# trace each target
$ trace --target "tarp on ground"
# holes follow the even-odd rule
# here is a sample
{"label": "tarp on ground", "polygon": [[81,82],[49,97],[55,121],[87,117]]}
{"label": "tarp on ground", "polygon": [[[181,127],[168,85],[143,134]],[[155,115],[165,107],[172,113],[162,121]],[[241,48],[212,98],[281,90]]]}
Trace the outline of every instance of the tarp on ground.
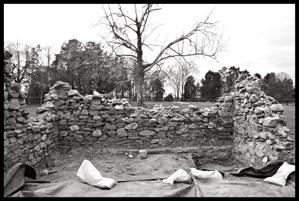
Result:
{"label": "tarp on ground", "polygon": [[[253,168],[255,167],[249,167],[239,169],[237,172],[230,173],[233,175],[236,176],[247,176],[259,178],[264,178],[272,176],[275,174],[284,162],[282,161],[274,161],[259,169]],[[294,173],[293,173],[288,177],[293,178],[294,177]]]}
{"label": "tarp on ground", "polygon": [[[210,180],[201,180],[193,178],[193,182],[191,184],[179,183],[175,183],[172,185],[164,183],[160,180],[148,181],[136,181],[120,182],[111,189],[107,190],[102,189],[83,183],[78,180],[71,180],[48,183],[40,183],[40,181],[30,180],[24,179],[20,178],[22,174],[11,174],[13,178],[8,179],[11,181],[24,181],[23,183],[19,183],[18,186],[23,185],[15,191],[9,196],[16,197],[295,197],[295,181],[288,181],[287,185],[283,187],[268,183],[259,178],[227,176],[222,182],[217,182]],[[24,173],[22,177],[27,177]]]}

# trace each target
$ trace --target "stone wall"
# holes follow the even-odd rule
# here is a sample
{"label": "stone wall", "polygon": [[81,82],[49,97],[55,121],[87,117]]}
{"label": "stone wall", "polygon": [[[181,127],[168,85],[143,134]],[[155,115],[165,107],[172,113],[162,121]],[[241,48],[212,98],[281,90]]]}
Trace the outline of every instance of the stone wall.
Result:
{"label": "stone wall", "polygon": [[57,132],[55,132],[51,123],[37,119],[34,121],[29,121],[28,114],[25,110],[26,106],[25,101],[25,94],[20,91],[20,84],[13,82],[12,64],[9,60],[12,56],[7,50],[4,55],[4,115],[3,113],[4,127],[3,135],[4,141],[4,171],[16,163],[21,162],[37,166],[46,158],[51,154],[52,149],[55,145],[57,140]]}
{"label": "stone wall", "polygon": [[[91,146],[97,148],[102,148],[106,147],[111,148],[146,149],[162,147],[195,146],[207,146],[212,145],[216,148],[218,146],[232,145],[233,141],[232,134],[232,128],[233,124],[230,116],[233,115],[229,111],[233,104],[222,105],[215,107],[203,109],[190,105],[189,108],[181,110],[177,107],[167,107],[157,106],[152,109],[136,108],[131,107],[126,100],[122,100],[112,99],[104,95],[91,95],[83,96],[79,94],[77,90],[71,90],[70,84],[59,81],[53,86],[45,97],[45,103],[38,110],[39,115],[49,116],[55,115],[57,127],[59,132],[58,143],[59,150],[66,152],[79,146]],[[222,153],[210,151],[206,156],[214,160],[226,160],[231,157],[231,146],[227,146],[227,149],[222,149]]]}
{"label": "stone wall", "polygon": [[273,98],[265,95],[261,88],[259,79],[255,77],[250,77],[236,84],[233,92],[224,95],[218,99],[215,107],[202,109],[192,105],[182,110],[177,107],[168,107],[156,106],[152,109],[136,108],[131,107],[127,101],[114,99],[108,95],[97,94],[84,96],[80,95],[77,90],[72,90],[69,84],[59,81],[51,87],[49,92],[45,97],[45,102],[37,111],[38,117],[29,121],[25,108],[24,94],[20,90],[20,86],[12,81],[11,63],[9,62],[10,54],[5,52],[4,59],[4,156],[5,170],[18,161],[36,166],[47,163],[53,154],[53,150],[67,152],[74,148],[89,146],[97,149],[110,148],[141,149],[147,149],[165,147],[172,147],[197,146],[201,150],[208,150],[200,154],[204,161],[219,163],[225,161],[230,162],[233,158],[236,162],[240,162],[247,166],[260,167],[271,161],[280,160],[294,162],[295,143],[294,136],[290,136],[283,114],[283,107]]}
{"label": "stone wall", "polygon": [[294,154],[295,152],[295,137],[290,135],[289,130],[286,126],[286,122],[283,113],[284,110],[282,105],[277,102],[274,98],[266,95],[261,89],[261,80],[256,77],[250,77],[245,80],[236,84],[234,91],[228,95],[233,101],[234,140],[234,158],[245,165],[251,165],[257,167],[262,167],[269,162],[279,160],[294,162],[295,158]]}

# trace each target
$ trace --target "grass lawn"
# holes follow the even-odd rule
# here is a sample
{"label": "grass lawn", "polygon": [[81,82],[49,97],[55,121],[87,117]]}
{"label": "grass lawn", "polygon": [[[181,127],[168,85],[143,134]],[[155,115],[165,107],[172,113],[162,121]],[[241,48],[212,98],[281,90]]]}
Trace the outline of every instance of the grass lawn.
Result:
{"label": "grass lawn", "polygon": [[295,105],[284,105],[284,114],[286,118],[287,126],[290,130],[290,133],[293,135],[295,135]]}
{"label": "grass lawn", "polygon": [[[189,107],[189,105],[195,105],[200,107],[198,108],[207,108],[215,106],[215,103],[213,102],[174,102],[176,101],[170,102],[156,102],[150,101],[152,102],[145,102],[145,107],[148,108],[153,108],[154,105],[159,104],[157,105],[162,105],[166,107],[169,106],[178,106],[183,109]],[[137,106],[136,102],[130,102],[130,105],[133,106]]]}

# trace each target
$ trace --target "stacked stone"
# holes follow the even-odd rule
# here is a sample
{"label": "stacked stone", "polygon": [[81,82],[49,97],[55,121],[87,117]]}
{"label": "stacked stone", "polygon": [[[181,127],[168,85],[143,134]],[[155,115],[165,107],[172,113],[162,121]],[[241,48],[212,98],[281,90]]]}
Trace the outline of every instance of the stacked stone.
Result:
{"label": "stacked stone", "polygon": [[20,92],[20,85],[14,82],[14,78],[12,73],[12,69],[13,65],[10,61],[12,54],[5,50],[4,57],[4,151],[5,165],[5,169],[10,166],[19,161],[19,157],[23,151],[18,145],[22,145],[26,140],[26,126],[28,115],[25,110],[25,106],[24,93]]}
{"label": "stacked stone", "polygon": [[216,105],[218,108],[218,113],[221,120],[222,127],[218,128],[220,129],[220,134],[225,136],[229,136],[232,137],[233,129],[232,129],[234,125],[233,124],[233,114],[234,116],[233,109],[233,102],[234,98],[232,94],[224,94],[223,96],[219,97],[216,103]]}
{"label": "stacked stone", "polygon": [[28,148],[28,158],[26,157],[27,160],[31,165],[36,166],[40,166],[49,165],[44,163],[50,158],[54,161],[54,158],[52,158],[54,151],[55,153],[56,148],[58,133],[54,126],[51,122],[47,122],[43,120],[39,119],[34,119],[28,123],[27,132],[27,136],[28,140],[27,144]]}
{"label": "stacked stone", "polygon": [[[57,127],[57,131],[59,131],[59,146],[62,151],[67,151],[71,147],[81,146],[87,144],[93,143],[99,140],[105,140],[108,136],[112,136],[116,135],[115,125],[114,124],[119,118],[121,114],[126,113],[130,110],[130,106],[127,100],[123,99],[122,100],[114,99],[109,95],[96,94],[92,95],[83,96],[76,90],[71,90],[71,86],[67,83],[59,81],[51,87],[49,93],[45,95],[45,102],[38,110],[39,115],[49,116],[51,115],[55,115],[54,121],[56,122]],[[105,126],[104,132],[101,127]],[[107,125],[101,121],[107,122]]]}
{"label": "stacked stone", "polygon": [[[41,122],[35,122],[40,125],[40,129],[32,125],[32,122],[29,122],[28,114],[30,114],[26,111],[25,94],[20,91],[20,85],[13,81],[12,64],[9,60],[12,56],[7,50],[4,55],[4,167],[5,171],[10,167],[16,163],[19,162],[27,163],[32,165],[36,165],[43,160],[45,156],[49,155],[49,146],[55,142],[47,136],[52,132],[50,126],[46,126]],[[51,137],[55,139],[55,135]]]}
{"label": "stacked stone", "polygon": [[62,82],[57,82],[46,96],[45,103],[38,111],[41,115],[50,113],[46,116],[55,115],[55,120],[59,134],[58,144],[61,151],[66,151],[79,146],[91,145],[101,148],[105,147],[128,148],[152,148],[164,146],[188,146],[207,145],[211,144],[216,145],[232,144],[232,127],[230,132],[225,131],[225,128],[221,126],[223,122],[219,116],[217,107],[209,109],[201,109],[192,105],[188,108],[181,110],[177,107],[168,107],[156,106],[151,110],[140,108],[132,108],[126,100],[120,100],[107,96],[98,94],[83,96],[76,90],[72,90],[69,84]]}
{"label": "stacked stone", "polygon": [[47,114],[48,119],[57,123],[57,130],[59,134],[59,147],[66,151],[77,146],[92,145],[100,147],[151,148],[167,146],[218,145],[229,145],[235,142],[235,158],[246,164],[258,166],[277,159],[288,150],[294,150],[286,133],[288,129],[285,125],[282,106],[274,99],[264,94],[261,90],[259,80],[253,76],[236,85],[235,91],[219,98],[216,107],[201,109],[192,105],[188,108],[181,110],[177,107],[163,107],[159,104],[150,110],[141,108],[131,108],[127,102],[99,94],[82,96],[76,90],[72,90],[69,84],[62,82],[57,82],[46,96],[45,103],[38,111],[42,114]]}
{"label": "stacked stone", "polygon": [[45,102],[37,111],[38,117],[28,123],[28,114],[25,110],[24,94],[19,91],[20,86],[12,82],[11,64],[8,60],[11,56],[7,51],[4,56],[5,60],[4,81],[4,144],[5,164],[6,168],[17,162],[26,162],[36,166],[46,160],[53,152],[54,148],[59,148],[60,151],[66,151],[79,146],[91,145],[97,148],[152,148],[164,146],[170,147],[187,146],[206,146],[211,145],[218,147],[217,151],[209,150],[205,153],[211,160],[222,161],[231,157],[231,145],[234,145],[234,158],[246,165],[252,165],[256,167],[264,166],[267,162],[279,159],[287,161],[294,158],[294,140],[287,135],[289,130],[286,126],[283,114],[283,107],[273,98],[265,95],[261,90],[260,81],[254,77],[250,77],[236,85],[234,91],[219,98],[215,107],[202,109],[192,105],[185,109],[181,110],[176,106],[168,107],[157,105],[151,110],[140,108],[131,108],[127,100],[115,99],[109,95],[103,95],[95,92],[91,95],[83,96],[76,90],[72,90],[70,84],[59,81],[51,87],[49,93],[45,95]]}
{"label": "stacked stone", "polygon": [[230,93],[234,101],[233,115],[234,127],[234,135],[236,154],[236,159],[247,165],[252,165],[256,167],[261,167],[268,163],[279,159],[280,160],[288,161],[294,159],[294,141],[288,134],[289,130],[286,126],[285,118],[283,114],[283,106],[277,102],[274,98],[266,95],[261,89],[260,81],[257,77],[253,76],[237,84],[236,84],[234,92]]}

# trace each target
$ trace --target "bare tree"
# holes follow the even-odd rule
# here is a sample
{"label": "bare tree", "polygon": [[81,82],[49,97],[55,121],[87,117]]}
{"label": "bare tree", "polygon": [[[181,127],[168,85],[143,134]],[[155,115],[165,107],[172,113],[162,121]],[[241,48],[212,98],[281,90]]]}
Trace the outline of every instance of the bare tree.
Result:
{"label": "bare tree", "polygon": [[47,46],[43,48],[46,52],[45,54],[47,65],[47,67],[50,67],[51,57],[52,57],[51,46]]}
{"label": "bare tree", "polygon": [[[123,5],[118,5],[116,10],[112,10],[109,5],[103,8],[105,14],[104,23],[110,30],[113,38],[111,40],[104,38],[109,45],[113,50],[116,56],[128,57],[136,62],[136,67],[133,72],[136,76],[137,106],[143,106],[143,95],[144,75],[155,66],[159,65],[167,59],[178,57],[201,56],[209,57],[215,59],[216,59],[216,54],[221,50],[220,46],[219,39],[213,29],[216,25],[216,22],[210,22],[210,14],[204,20],[195,24],[193,28],[189,31],[180,35],[180,36],[164,45],[151,44],[145,40],[150,36],[145,32],[151,33],[156,27],[148,31],[150,17],[152,13],[161,9],[151,4],[143,5],[140,10],[137,9],[137,5],[134,5],[134,11],[129,13],[125,11]],[[157,47],[161,48],[157,54],[151,62],[147,62],[144,55],[144,47],[151,49]]]}
{"label": "bare tree", "polygon": [[[49,69],[50,67],[51,58],[52,54],[51,52],[51,48],[52,47],[48,46],[43,48],[46,52],[44,56],[46,57],[46,64],[47,62],[46,68]],[[43,68],[45,67],[42,64],[41,69],[41,86],[40,99],[40,103],[42,103],[43,97],[44,79],[44,75],[43,73],[47,70]]]}
{"label": "bare tree", "polygon": [[178,100],[183,96],[184,92],[184,87],[187,77],[193,72],[198,72],[198,70],[193,62],[183,62],[179,60],[177,60],[177,62],[173,65],[169,66],[167,70],[166,68],[167,80],[168,80],[170,85],[173,89],[176,94],[176,99]]}
{"label": "bare tree", "polygon": [[12,71],[14,74],[14,81],[18,83],[23,83],[26,79],[28,75],[28,66],[26,65],[26,61],[28,57],[29,51],[29,47],[28,45],[24,45],[17,41],[18,42],[6,42],[5,49],[12,53],[13,56],[11,60],[13,64],[12,67]]}

